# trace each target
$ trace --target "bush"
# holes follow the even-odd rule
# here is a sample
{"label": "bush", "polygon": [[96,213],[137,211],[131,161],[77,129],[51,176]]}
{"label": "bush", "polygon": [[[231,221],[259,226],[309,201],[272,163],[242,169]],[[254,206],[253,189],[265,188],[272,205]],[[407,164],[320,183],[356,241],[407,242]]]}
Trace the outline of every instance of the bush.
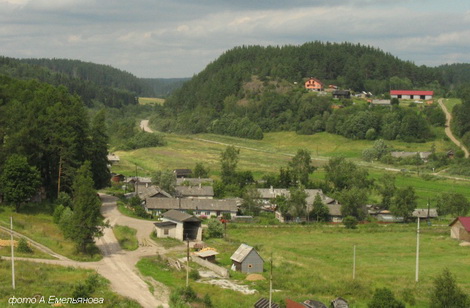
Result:
{"label": "bush", "polygon": [[192,280],[197,280],[201,278],[198,270],[196,269],[191,269],[191,271],[189,273],[189,278],[194,279]]}
{"label": "bush", "polygon": [[368,308],[405,308],[405,304],[402,302],[396,299],[393,294],[390,290],[386,288],[381,288],[383,289],[376,289],[372,301],[368,303]]}
{"label": "bush", "polygon": [[53,221],[56,225],[57,224],[60,222],[60,219],[65,208],[62,204],[59,204],[59,205],[55,207],[53,214]]}
{"label": "bush", "polygon": [[28,243],[25,238],[20,238],[18,244],[17,251],[23,253],[33,253],[33,251],[28,244]]}
{"label": "bush", "polygon": [[208,238],[222,238],[224,234],[224,227],[220,221],[216,219],[210,219],[208,223],[208,225],[207,234]]}
{"label": "bush", "polygon": [[451,273],[446,267],[443,272],[434,279],[434,285],[431,291],[430,306],[431,308],[450,307],[468,307],[470,303],[468,296],[464,293],[456,283],[455,278]]}
{"label": "bush", "polygon": [[356,218],[352,216],[347,216],[343,219],[343,223],[347,229],[356,229],[357,227],[358,222]]}

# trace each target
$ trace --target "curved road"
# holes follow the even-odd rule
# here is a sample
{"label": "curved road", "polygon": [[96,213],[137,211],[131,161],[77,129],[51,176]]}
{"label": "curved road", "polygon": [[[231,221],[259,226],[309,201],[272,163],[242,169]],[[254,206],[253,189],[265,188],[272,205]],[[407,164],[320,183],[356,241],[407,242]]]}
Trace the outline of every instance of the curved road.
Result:
{"label": "curved road", "polygon": [[[137,230],[137,236],[139,243],[139,248],[134,251],[126,251],[122,250],[111,228],[106,228],[102,237],[96,239],[97,246],[101,251],[103,255],[103,259],[97,262],[84,262],[74,261],[51,251],[50,249],[28,238],[29,241],[37,248],[57,258],[58,260],[39,259],[27,258],[14,258],[16,259],[42,263],[93,269],[110,281],[111,287],[115,292],[121,295],[135,300],[145,308],[154,308],[159,306],[168,307],[168,301],[169,291],[166,286],[151,279],[144,278],[140,276],[135,266],[140,258],[165,253],[165,249],[155,244],[149,237],[154,227],[152,222],[128,217],[121,214],[117,209],[116,202],[117,198],[107,195],[101,195],[102,201],[102,213],[111,226],[118,224],[128,226]],[[153,295],[150,291],[147,283],[153,284],[155,290]],[[15,233],[15,235],[27,238],[23,235]],[[9,232],[9,229],[2,228]]]}
{"label": "curved road", "polygon": [[469,152],[465,146],[454,136],[451,130],[450,124],[452,119],[452,115],[451,114],[447,109],[443,102],[442,98],[438,100],[439,105],[445,114],[446,118],[446,123],[445,132],[451,141],[464,151],[465,155],[465,159],[469,157]]}

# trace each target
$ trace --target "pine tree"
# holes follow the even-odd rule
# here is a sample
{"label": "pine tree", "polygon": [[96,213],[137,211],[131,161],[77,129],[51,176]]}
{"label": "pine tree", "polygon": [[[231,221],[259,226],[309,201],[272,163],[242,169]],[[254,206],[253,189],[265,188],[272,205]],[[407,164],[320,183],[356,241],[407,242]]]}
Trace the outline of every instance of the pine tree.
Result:
{"label": "pine tree", "polygon": [[77,245],[78,250],[86,253],[88,245],[94,243],[94,238],[102,235],[102,230],[105,226],[103,219],[103,217],[100,212],[101,202],[94,187],[94,183],[92,178],[92,174],[90,170],[91,166],[91,162],[87,161],[78,169],[73,186],[73,214],[68,235]]}
{"label": "pine tree", "polygon": [[107,147],[109,140],[106,130],[105,122],[106,118],[104,109],[97,113],[92,122],[91,133],[91,143],[90,154],[91,164],[95,186],[96,189],[100,189],[109,186],[110,180],[111,175],[108,166],[109,162],[107,158],[108,149]]}

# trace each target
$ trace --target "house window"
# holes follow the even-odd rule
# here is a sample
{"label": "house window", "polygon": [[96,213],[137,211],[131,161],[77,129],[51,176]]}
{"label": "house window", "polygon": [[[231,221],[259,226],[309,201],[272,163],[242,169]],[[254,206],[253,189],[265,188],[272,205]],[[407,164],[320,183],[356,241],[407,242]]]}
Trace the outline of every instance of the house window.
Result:
{"label": "house window", "polygon": [[210,211],[206,211],[205,214],[205,215],[210,216],[211,212]]}
{"label": "house window", "polygon": [[254,266],[252,264],[248,264],[248,268],[252,268]]}
{"label": "house window", "polygon": [[169,235],[169,229],[164,229],[164,235]]}

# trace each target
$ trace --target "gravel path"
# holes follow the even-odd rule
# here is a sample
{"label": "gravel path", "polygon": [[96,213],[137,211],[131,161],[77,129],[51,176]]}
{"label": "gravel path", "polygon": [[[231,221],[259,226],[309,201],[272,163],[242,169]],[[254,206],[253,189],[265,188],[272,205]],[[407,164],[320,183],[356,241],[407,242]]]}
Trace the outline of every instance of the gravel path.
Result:
{"label": "gravel path", "polygon": [[464,151],[465,155],[465,159],[469,157],[469,152],[465,146],[454,136],[451,130],[450,124],[452,119],[452,115],[451,114],[447,109],[443,102],[442,98],[438,100],[439,105],[445,114],[446,118],[446,123],[445,132],[451,141]]}
{"label": "gravel path", "polygon": [[[116,293],[135,300],[145,308],[168,307],[168,301],[169,291],[167,287],[162,284],[157,282],[152,279],[148,279],[141,276],[135,266],[139,259],[146,256],[150,256],[158,254],[163,254],[167,251],[148,238],[153,229],[153,222],[128,217],[121,214],[117,209],[116,202],[117,198],[106,195],[101,195],[102,201],[102,213],[112,227],[116,224],[128,226],[137,230],[137,235],[139,242],[139,248],[134,251],[125,251],[121,249],[115,236],[111,228],[106,228],[102,237],[96,239],[97,246],[101,251],[103,255],[103,259],[97,262],[81,262],[71,260],[52,251],[48,248],[20,234],[15,232],[15,235],[26,238],[37,248],[57,258],[56,260],[27,258],[15,258],[15,260],[23,260],[27,261],[66,266],[71,266],[79,268],[93,269],[110,281],[111,287]],[[149,291],[149,287],[147,283],[153,285],[155,290],[154,295]],[[9,232],[11,230],[1,227]]]}

